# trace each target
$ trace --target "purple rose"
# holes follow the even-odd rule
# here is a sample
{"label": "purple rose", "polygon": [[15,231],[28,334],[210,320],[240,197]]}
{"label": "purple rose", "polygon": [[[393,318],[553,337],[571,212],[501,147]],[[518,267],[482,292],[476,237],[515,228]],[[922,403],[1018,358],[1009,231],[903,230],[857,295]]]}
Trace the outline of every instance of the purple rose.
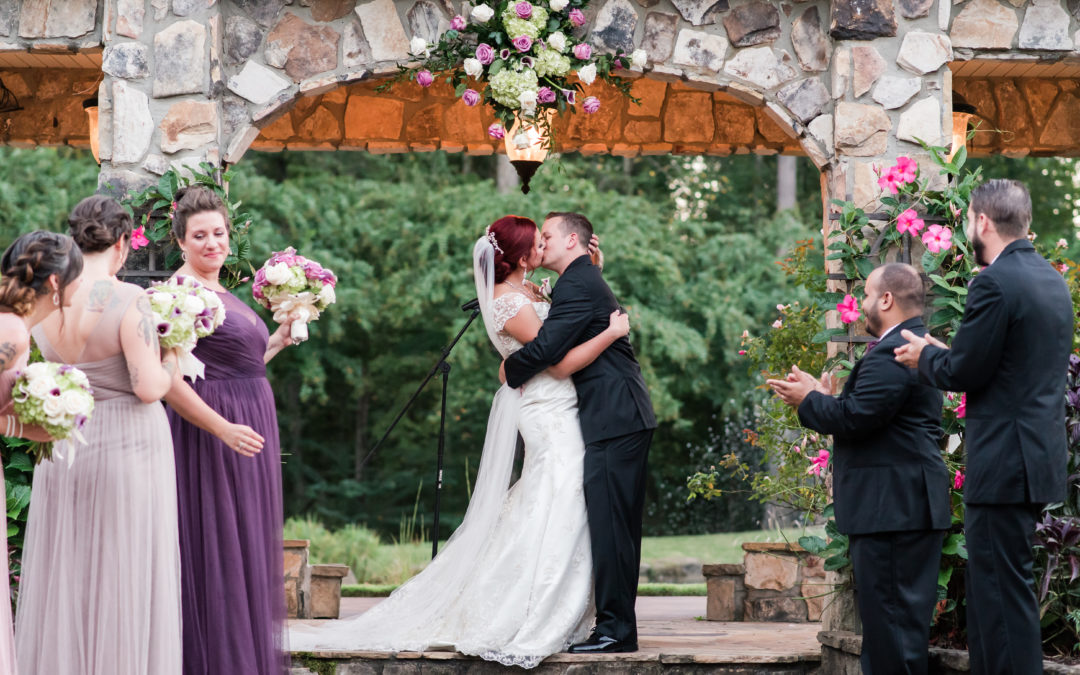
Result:
{"label": "purple rose", "polygon": [[499,53],[499,58],[504,61],[509,59],[511,53],[510,49],[504,47]]}
{"label": "purple rose", "polygon": [[562,92],[563,96],[569,105],[576,105],[576,90],[570,89],[563,89]]}
{"label": "purple rose", "polygon": [[431,72],[425,69],[420,71],[416,74],[416,83],[425,88],[430,86],[433,82],[433,76]]}
{"label": "purple rose", "polygon": [[571,23],[575,26],[579,27],[585,24],[586,20],[583,12],[579,8],[574,8],[569,12],[569,16]]}
{"label": "purple rose", "polygon": [[517,50],[520,53],[526,52],[530,50],[532,46],[532,38],[526,35],[522,35],[511,40],[512,44]]}
{"label": "purple rose", "polygon": [[494,49],[489,45],[485,43],[480,43],[476,49],[475,56],[480,63],[484,65],[489,65],[494,61],[495,55]]}
{"label": "purple rose", "polygon": [[466,25],[466,21],[464,17],[460,15],[456,15],[452,20],[450,24],[451,29],[457,31],[462,31]]}
{"label": "purple rose", "polygon": [[591,97],[587,97],[583,103],[583,108],[585,112],[590,114],[594,113],[598,111],[601,105],[599,99],[593,96],[589,96]]}
{"label": "purple rose", "polygon": [[523,0],[515,4],[515,12],[518,18],[525,20],[530,19],[533,13],[533,8],[530,2]]}
{"label": "purple rose", "polygon": [[590,45],[586,43],[580,43],[573,46],[573,53],[575,57],[581,60],[588,60],[592,54],[592,49]]}
{"label": "purple rose", "polygon": [[488,127],[488,135],[492,138],[498,140],[505,138],[505,132],[501,124],[497,123],[494,123]]}
{"label": "purple rose", "polygon": [[476,105],[480,102],[481,98],[479,93],[472,89],[466,89],[462,95],[462,100],[467,106],[472,107]]}
{"label": "purple rose", "polygon": [[555,91],[545,85],[537,90],[537,102],[545,104],[555,102],[556,96]]}

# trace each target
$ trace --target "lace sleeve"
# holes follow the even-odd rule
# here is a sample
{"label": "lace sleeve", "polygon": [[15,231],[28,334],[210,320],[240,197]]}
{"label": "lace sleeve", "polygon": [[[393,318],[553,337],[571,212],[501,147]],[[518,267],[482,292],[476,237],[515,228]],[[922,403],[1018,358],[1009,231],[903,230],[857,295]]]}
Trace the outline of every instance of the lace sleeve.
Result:
{"label": "lace sleeve", "polygon": [[507,321],[511,319],[525,306],[531,304],[530,300],[524,295],[520,293],[507,293],[493,300],[492,305],[495,327],[496,332],[501,332]]}

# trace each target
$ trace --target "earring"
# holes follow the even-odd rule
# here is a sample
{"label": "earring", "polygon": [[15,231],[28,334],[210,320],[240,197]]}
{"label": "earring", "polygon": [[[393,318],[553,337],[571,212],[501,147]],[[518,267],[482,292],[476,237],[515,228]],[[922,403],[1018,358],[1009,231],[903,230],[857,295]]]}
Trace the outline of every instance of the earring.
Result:
{"label": "earring", "polygon": [[527,265],[523,265],[523,281],[527,280],[529,270],[528,269]]}
{"label": "earring", "polygon": [[184,262],[187,262],[187,255],[185,251],[182,251],[181,253],[181,257]]}
{"label": "earring", "polygon": [[52,295],[52,301],[54,305],[55,306],[59,307],[60,303],[60,300],[58,291]]}

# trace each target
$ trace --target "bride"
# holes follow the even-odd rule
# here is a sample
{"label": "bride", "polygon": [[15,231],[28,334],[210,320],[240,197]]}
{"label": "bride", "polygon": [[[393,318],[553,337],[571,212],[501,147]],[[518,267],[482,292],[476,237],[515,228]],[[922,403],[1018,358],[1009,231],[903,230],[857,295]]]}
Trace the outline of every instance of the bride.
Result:
{"label": "bride", "polygon": [[[421,572],[368,612],[349,620],[327,622],[318,626],[298,625],[291,629],[290,644],[293,651],[334,650],[419,651],[450,648],[502,664],[533,668],[548,656],[586,638],[593,621],[591,558],[583,488],[584,446],[578,420],[576,389],[568,376],[590,364],[607,347],[630,330],[627,316],[615,311],[608,330],[570,351],[562,362],[529,381],[520,391],[501,386],[493,400],[475,489],[463,521],[437,557]],[[550,307],[525,275],[543,263],[543,247],[537,225],[528,218],[509,215],[495,221],[474,246],[474,273],[482,314],[489,338],[503,359],[536,337]],[[519,480],[509,487],[518,433],[525,441],[525,460]]]}

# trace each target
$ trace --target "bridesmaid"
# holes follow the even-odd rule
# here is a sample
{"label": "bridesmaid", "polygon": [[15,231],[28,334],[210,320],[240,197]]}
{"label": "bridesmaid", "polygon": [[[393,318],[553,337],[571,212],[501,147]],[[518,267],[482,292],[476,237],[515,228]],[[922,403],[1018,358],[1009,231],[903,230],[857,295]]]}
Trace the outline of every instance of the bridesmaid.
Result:
{"label": "bridesmaid", "polygon": [[[11,406],[12,389],[18,370],[26,365],[30,349],[30,330],[60,307],[71,304],[71,295],[78,290],[83,261],[79,250],[69,238],[49,232],[38,231],[21,236],[6,250],[0,261],[0,378],[0,434],[38,441],[51,441],[51,437],[40,427],[19,424]],[[0,534],[0,553],[5,571],[0,576],[0,675],[13,675],[17,672],[8,575],[8,550],[5,527]]]}
{"label": "bridesmaid", "polygon": [[[167,396],[174,445],[179,499],[182,572],[184,674],[189,675],[256,673],[263,675],[287,672],[288,658],[284,646],[285,617],[282,538],[283,516],[280,446],[273,393],[266,378],[265,363],[291,342],[287,323],[271,334],[255,312],[220,284],[218,276],[230,249],[228,211],[219,197],[209,189],[196,186],[178,192],[172,230],[186,260],[177,273],[192,277],[219,294],[226,307],[226,321],[213,335],[200,339],[193,354],[205,364],[205,379],[174,386]],[[214,425],[201,422],[203,402],[219,415],[251,426],[256,433],[207,433],[182,418],[212,430]]]}
{"label": "bridesmaid", "polygon": [[[143,289],[115,278],[129,252],[133,219],[116,201],[100,195],[83,199],[69,215],[70,233],[83,254],[84,269],[70,306],[42,321],[32,333],[46,360],[76,365],[89,377],[96,405],[84,433],[87,444],[60,442],[55,449],[60,457],[37,466],[34,475],[17,615],[16,641],[22,673],[79,673],[83,675],[178,675],[181,671],[179,553],[175,480],[170,429],[160,400],[172,385],[177,356],[170,351],[163,363],[149,303]],[[73,464],[62,460],[75,451]]]}

